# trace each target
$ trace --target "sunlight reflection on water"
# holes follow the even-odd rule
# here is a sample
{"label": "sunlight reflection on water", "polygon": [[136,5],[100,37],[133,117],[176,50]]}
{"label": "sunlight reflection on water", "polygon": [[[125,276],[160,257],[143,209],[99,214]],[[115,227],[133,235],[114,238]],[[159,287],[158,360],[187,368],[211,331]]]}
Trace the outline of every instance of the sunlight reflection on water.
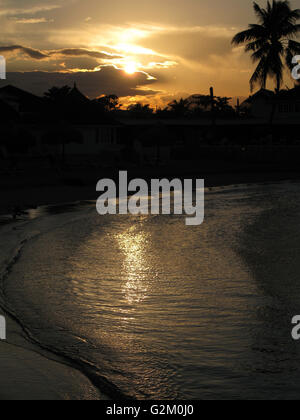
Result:
{"label": "sunlight reflection on water", "polygon": [[147,246],[149,234],[142,232],[136,233],[136,229],[133,225],[125,232],[119,235],[116,235],[116,239],[120,248],[124,254],[123,268],[126,280],[122,290],[125,295],[127,300],[131,305],[141,303],[146,297],[150,286],[148,276],[149,267],[147,261]]}
{"label": "sunlight reflection on water", "polygon": [[104,375],[123,389],[138,397],[175,398],[256,398],[298,395],[300,384],[300,352],[290,340],[289,319],[300,303],[298,250],[300,241],[299,213],[300,209],[299,186],[247,186],[228,191],[216,190],[206,196],[206,219],[202,226],[187,228],[182,216],[133,216],[99,217],[93,213],[87,218],[47,232],[25,248],[20,261],[14,268],[6,292],[18,313],[33,329],[43,343],[48,343],[94,363]]}

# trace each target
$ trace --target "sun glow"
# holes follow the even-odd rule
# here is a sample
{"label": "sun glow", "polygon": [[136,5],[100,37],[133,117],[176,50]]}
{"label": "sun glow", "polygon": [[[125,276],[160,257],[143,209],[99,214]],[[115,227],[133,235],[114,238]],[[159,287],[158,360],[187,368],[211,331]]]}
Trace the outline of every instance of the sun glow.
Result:
{"label": "sun glow", "polygon": [[137,64],[134,62],[129,62],[125,64],[124,70],[127,74],[132,75],[138,71]]}

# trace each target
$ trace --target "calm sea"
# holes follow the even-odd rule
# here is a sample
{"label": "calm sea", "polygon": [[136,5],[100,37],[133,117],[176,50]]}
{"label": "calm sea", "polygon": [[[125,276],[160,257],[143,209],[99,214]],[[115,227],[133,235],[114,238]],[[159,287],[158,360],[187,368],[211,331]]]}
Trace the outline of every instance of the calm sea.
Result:
{"label": "calm sea", "polygon": [[40,217],[25,224],[24,230],[31,236],[19,251],[19,257],[2,284],[3,298],[37,343],[77,363],[91,377],[105,378],[125,394],[136,398],[183,399],[251,399],[300,398],[300,344],[291,339],[291,318],[300,312],[300,183],[280,183],[278,184],[239,186],[207,189],[205,222],[202,226],[186,227],[184,216],[98,216],[94,204],[72,208],[72,212],[45,211]]}

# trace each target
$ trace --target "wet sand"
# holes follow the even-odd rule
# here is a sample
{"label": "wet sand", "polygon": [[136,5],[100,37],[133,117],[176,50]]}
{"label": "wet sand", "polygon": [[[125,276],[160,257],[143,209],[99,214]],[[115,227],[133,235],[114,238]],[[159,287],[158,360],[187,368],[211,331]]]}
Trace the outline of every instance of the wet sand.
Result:
{"label": "wet sand", "polygon": [[95,400],[108,399],[97,390],[85,376],[75,369],[70,367],[59,361],[55,361],[52,356],[38,353],[36,348],[23,338],[20,328],[16,323],[6,316],[7,324],[7,341],[0,341],[0,364],[1,368],[0,387],[0,400]]}
{"label": "wet sand", "polygon": [[[6,318],[6,340],[0,340],[0,400],[94,400],[109,399],[100,392],[83,373],[63,358],[55,355],[43,349],[29,340],[28,336],[14,316],[10,317],[11,311],[6,312],[4,285],[1,291],[0,315]],[[4,282],[11,263],[15,262],[18,243],[22,240],[25,227],[28,223],[28,220],[23,223],[19,220],[16,228],[13,223],[0,226],[1,245],[0,250],[0,280]]]}

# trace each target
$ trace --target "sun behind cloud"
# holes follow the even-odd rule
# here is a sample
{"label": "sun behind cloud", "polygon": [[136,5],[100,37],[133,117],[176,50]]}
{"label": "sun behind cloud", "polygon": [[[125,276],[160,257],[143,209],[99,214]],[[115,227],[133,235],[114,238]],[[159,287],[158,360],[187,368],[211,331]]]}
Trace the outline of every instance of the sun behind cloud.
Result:
{"label": "sun behind cloud", "polygon": [[129,75],[133,75],[134,74],[138,71],[138,65],[134,62],[130,62],[126,63],[124,67],[124,71]]}

